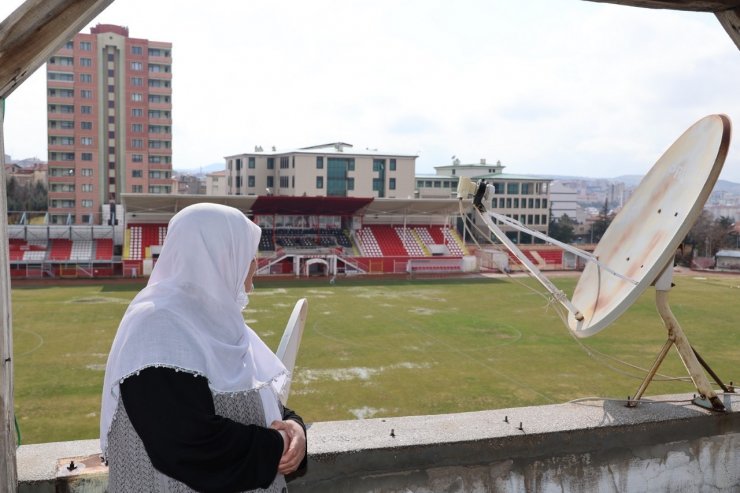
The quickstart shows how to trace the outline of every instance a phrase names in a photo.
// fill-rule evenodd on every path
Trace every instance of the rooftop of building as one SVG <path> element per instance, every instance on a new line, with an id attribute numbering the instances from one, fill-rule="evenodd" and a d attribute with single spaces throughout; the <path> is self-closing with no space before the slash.
<path id="1" fill-rule="evenodd" d="M 336 142 L 305 147 L 279 150 L 274 146 L 267 150 L 257 144 L 252 152 L 244 152 L 232 155 L 225 156 L 225 159 L 236 158 L 246 155 L 261 156 L 282 156 L 292 154 L 306 154 L 325 155 L 330 154 L 354 156 L 374 156 L 407 157 L 415 158 L 419 155 L 412 153 L 404 152 L 386 151 L 375 148 L 356 149 L 352 144 L 341 142 Z"/>

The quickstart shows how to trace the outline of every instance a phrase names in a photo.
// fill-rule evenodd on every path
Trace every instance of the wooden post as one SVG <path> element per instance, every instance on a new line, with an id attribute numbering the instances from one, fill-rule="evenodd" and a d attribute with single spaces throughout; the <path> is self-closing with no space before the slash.
<path id="1" fill-rule="evenodd" d="M 13 374 L 9 263 L 7 225 L 7 201 L 5 184 L 3 123 L 5 109 L 4 105 L 6 97 L 37 69 L 64 43 L 70 39 L 114 0 L 27 0 L 0 23 L 0 127 L 0 236 L 0 492 L 17 492 L 16 438 L 13 399 Z"/>
<path id="2" fill-rule="evenodd" d="M 14 424 L 12 344 L 9 261 L 7 234 L 7 203 L 5 179 L 4 138 L 3 124 L 4 116 L 4 99 L 0 99 L 0 166 L 0 245 L 0 427 L 0 491 L 15 492 L 17 487 L 17 471 L 15 451 L 17 446 Z"/>

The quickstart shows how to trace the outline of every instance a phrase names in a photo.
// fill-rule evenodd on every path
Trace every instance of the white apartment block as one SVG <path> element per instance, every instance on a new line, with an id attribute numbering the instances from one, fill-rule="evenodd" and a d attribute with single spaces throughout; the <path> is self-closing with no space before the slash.
<path id="1" fill-rule="evenodd" d="M 492 211 L 505 215 L 518 221 L 529 228 L 546 234 L 548 229 L 550 200 L 550 179 L 532 176 L 503 173 L 505 166 L 498 162 L 494 164 L 487 164 L 485 159 L 481 159 L 479 163 L 463 164 L 456 158 L 451 165 L 435 166 L 436 175 L 417 175 L 415 196 L 419 198 L 455 198 L 459 177 L 464 176 L 474 181 L 484 179 L 493 186 L 494 192 L 491 203 L 486 206 Z M 506 227 L 501 227 L 513 241 L 520 243 L 531 243 L 536 240 L 529 235 Z"/>
<path id="2" fill-rule="evenodd" d="M 367 197 L 408 199 L 414 197 L 415 183 L 415 163 L 417 156 L 412 154 L 383 153 L 376 150 L 357 150 L 350 144 L 339 142 L 285 151 L 265 151 L 258 145 L 253 152 L 226 156 L 226 195 L 320 196 L 343 197 Z"/>

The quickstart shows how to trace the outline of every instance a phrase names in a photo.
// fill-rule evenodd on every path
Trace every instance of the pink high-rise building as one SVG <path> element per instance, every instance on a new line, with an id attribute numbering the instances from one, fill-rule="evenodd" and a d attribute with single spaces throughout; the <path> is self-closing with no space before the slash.
<path id="1" fill-rule="evenodd" d="M 171 43 L 129 37 L 127 27 L 99 24 L 88 34 L 78 34 L 50 58 L 47 64 L 47 85 L 49 220 L 50 224 L 100 224 L 113 203 L 120 203 L 121 193 L 171 193 L 172 148 Z"/>

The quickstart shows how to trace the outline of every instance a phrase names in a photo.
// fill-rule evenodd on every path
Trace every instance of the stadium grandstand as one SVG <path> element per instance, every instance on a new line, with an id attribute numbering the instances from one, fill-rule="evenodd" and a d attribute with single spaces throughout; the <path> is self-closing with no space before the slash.
<path id="1" fill-rule="evenodd" d="M 430 274 L 467 272 L 479 270 L 516 270 L 520 268 L 515 258 L 490 245 L 473 241 L 462 226 L 458 201 L 454 199 L 391 199 L 344 197 L 222 196 L 123 194 L 118 220 L 113 210 L 106 218 L 107 225 L 10 224 L 9 229 L 10 270 L 12 278 L 136 277 L 149 275 L 159 255 L 171 217 L 185 206 L 204 201 L 220 203 L 237 208 L 262 227 L 263 233 L 259 249 L 259 275 L 288 275 L 297 277 L 372 274 Z M 560 249 L 539 244 L 523 247 L 528 258 L 541 269 L 573 268 Z"/>

